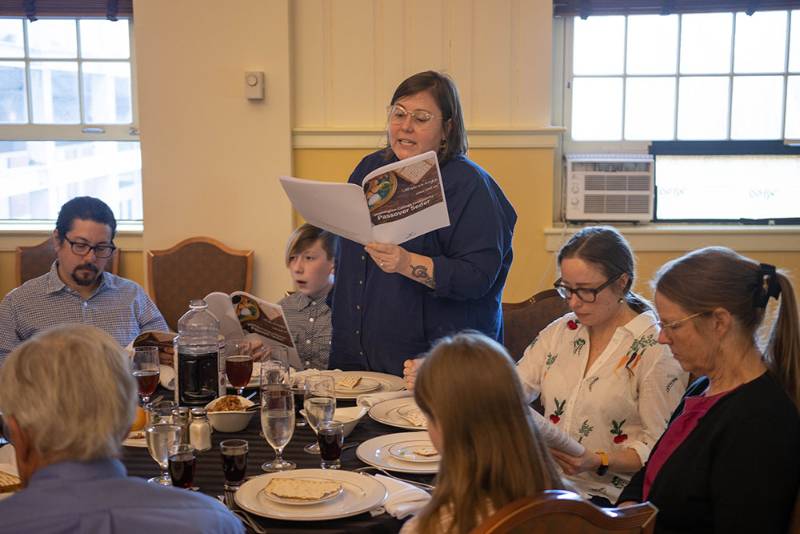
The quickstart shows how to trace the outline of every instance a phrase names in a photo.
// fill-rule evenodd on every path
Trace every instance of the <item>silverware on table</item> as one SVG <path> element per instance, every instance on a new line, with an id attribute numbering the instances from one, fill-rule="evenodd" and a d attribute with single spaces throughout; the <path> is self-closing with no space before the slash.
<path id="1" fill-rule="evenodd" d="M 220 496 L 220 499 L 225 505 L 244 525 L 252 530 L 257 534 L 267 534 L 267 530 L 262 527 L 249 513 L 237 507 L 234 500 L 234 491 L 225 490 L 223 496 Z"/>
<path id="2" fill-rule="evenodd" d="M 410 484 L 428 492 L 432 492 L 435 488 L 435 486 L 425 483 L 403 478 L 392 474 L 389 472 L 381 468 L 373 466 L 368 466 L 355 469 L 352 471 L 364 474 L 370 474 L 370 471 L 374 471 L 393 479 Z"/>

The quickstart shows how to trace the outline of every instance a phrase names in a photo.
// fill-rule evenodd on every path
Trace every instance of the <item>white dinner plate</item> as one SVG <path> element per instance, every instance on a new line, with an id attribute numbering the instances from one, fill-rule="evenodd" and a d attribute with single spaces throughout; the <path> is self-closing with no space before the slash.
<path id="1" fill-rule="evenodd" d="M 374 381 L 378 383 L 378 388 L 367 390 L 363 390 L 358 387 L 352 390 L 336 388 L 336 397 L 342 399 L 355 399 L 360 395 L 370 393 L 400 391 L 405 389 L 405 382 L 403 378 L 388 374 L 368 371 L 323 371 L 323 374 L 329 374 L 333 375 L 336 382 L 347 375 L 356 375 L 362 377 L 362 384 L 366 378 L 368 385 Z"/>
<path id="2" fill-rule="evenodd" d="M 294 499 L 281 497 L 267 492 L 265 487 L 262 490 L 263 496 L 269 500 L 281 504 L 296 506 L 305 506 L 317 504 L 335 499 L 343 493 L 344 487 L 345 486 L 341 485 L 338 492 L 329 495 L 320 499 L 313 500 L 303 499 Z M 286 477 L 295 480 L 309 480 L 320 481 L 321 479 L 315 477 L 297 476 L 290 473 Z"/>
<path id="3" fill-rule="evenodd" d="M 370 439 L 360 444 L 356 450 L 356 456 L 362 461 L 370 465 L 392 471 L 415 474 L 434 474 L 438 473 L 439 461 L 433 462 L 420 463 L 401 460 L 390 454 L 389 449 L 394 445 L 411 441 L 425 441 L 430 443 L 430 437 L 427 432 L 409 432 L 389 434 Z"/>
<path id="4" fill-rule="evenodd" d="M 235 502 L 243 509 L 251 513 L 264 517 L 283 520 L 300 521 L 311 521 L 330 520 L 357 515 L 381 506 L 387 498 L 387 489 L 374 477 L 342 470 L 301 469 L 289 472 L 267 474 L 249 479 L 235 492 Z M 272 477 L 289 478 L 310 478 L 330 480 L 338 482 L 344 487 L 342 493 L 333 499 L 305 506 L 275 502 L 267 498 L 263 489 Z"/>
<path id="5" fill-rule="evenodd" d="M 132 447 L 143 448 L 147 448 L 146 438 L 144 430 L 135 432 L 136 435 L 141 434 L 142 437 L 131 437 L 130 433 L 122 443 L 123 446 Z"/>
<path id="6" fill-rule="evenodd" d="M 423 448 L 429 448 L 435 450 L 430 440 L 419 440 L 415 439 L 392 444 L 388 447 L 388 451 L 391 456 L 400 460 L 413 463 L 425 463 L 438 462 L 442 458 L 438 453 L 430 456 L 419 454 L 416 450 Z"/>
<path id="7" fill-rule="evenodd" d="M 412 424 L 412 422 L 403 416 L 419 409 L 412 397 L 402 397 L 400 398 L 387 400 L 374 405 L 369 412 L 369 416 L 374 420 L 387 425 L 409 430 L 425 430 L 427 426 L 419 426 Z"/>

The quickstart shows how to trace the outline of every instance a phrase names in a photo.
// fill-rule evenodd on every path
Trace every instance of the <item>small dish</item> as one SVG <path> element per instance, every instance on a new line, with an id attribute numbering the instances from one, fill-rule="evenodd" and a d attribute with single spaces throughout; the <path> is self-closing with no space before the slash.
<path id="1" fill-rule="evenodd" d="M 388 447 L 389 454 L 393 457 L 403 461 L 415 463 L 426 463 L 437 462 L 441 460 L 440 454 L 436 453 L 432 455 L 419 454 L 418 450 L 423 449 L 430 449 L 436 451 L 431 441 L 418 440 L 420 441 L 406 441 L 393 444 Z"/>
<path id="2" fill-rule="evenodd" d="M 246 408 L 253 406 L 253 402 L 246 398 L 234 395 L 227 395 L 212 401 L 206 405 L 207 414 L 209 421 L 214 429 L 220 432 L 231 433 L 242 431 L 247 427 L 254 413 L 255 412 L 246 410 L 235 411 L 212 411 L 211 407 L 221 399 L 227 397 L 237 397 Z"/>

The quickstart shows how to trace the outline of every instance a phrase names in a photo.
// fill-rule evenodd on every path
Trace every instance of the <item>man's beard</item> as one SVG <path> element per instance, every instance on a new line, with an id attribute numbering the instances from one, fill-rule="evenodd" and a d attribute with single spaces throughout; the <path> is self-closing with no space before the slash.
<path id="1" fill-rule="evenodd" d="M 96 281 L 99 275 L 99 269 L 93 264 L 88 263 L 80 265 L 73 270 L 71 276 L 75 283 L 81 286 L 89 286 L 93 285 Z M 87 271 L 87 270 L 92 272 L 93 276 L 86 278 L 78 276 L 78 271 Z"/>

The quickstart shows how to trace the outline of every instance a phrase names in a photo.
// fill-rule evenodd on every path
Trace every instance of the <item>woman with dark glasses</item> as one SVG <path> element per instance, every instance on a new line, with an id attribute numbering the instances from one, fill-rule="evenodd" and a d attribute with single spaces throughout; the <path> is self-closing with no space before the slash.
<path id="1" fill-rule="evenodd" d="M 576 233 L 560 250 L 557 259 L 561 276 L 554 285 L 572 311 L 546 327 L 526 351 L 517 368 L 531 401 L 539 397 L 547 419 L 585 446 L 586 452 L 581 456 L 571 456 L 557 450 L 551 451 L 569 481 L 587 498 L 602 506 L 611 506 L 631 477 L 647 460 L 652 447 L 666 427 L 666 423 L 685 390 L 687 377 L 667 347 L 658 344 L 657 318 L 646 301 L 631 291 L 634 279 L 634 258 L 628 243 L 615 229 L 606 227 L 587 227 Z"/>

